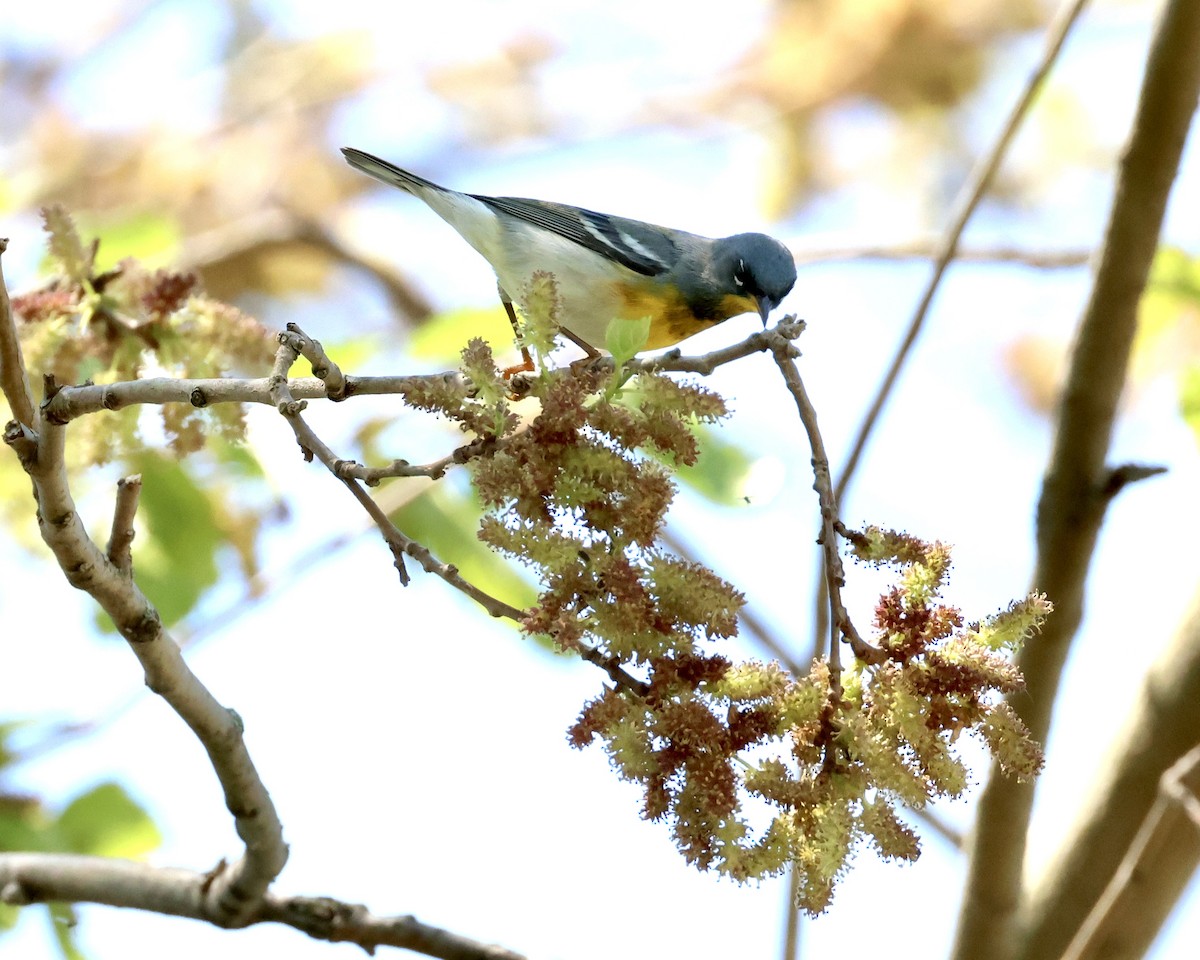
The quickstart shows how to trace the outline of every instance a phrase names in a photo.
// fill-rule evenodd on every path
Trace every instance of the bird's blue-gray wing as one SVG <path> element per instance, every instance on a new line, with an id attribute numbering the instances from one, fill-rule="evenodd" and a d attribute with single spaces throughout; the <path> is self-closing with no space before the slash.
<path id="1" fill-rule="evenodd" d="M 666 232 L 647 224 L 568 205 L 522 198 L 470 195 L 475 199 L 506 215 L 547 230 L 576 243 L 645 276 L 655 276 L 670 270 L 679 259 L 680 252 L 677 245 Z"/>

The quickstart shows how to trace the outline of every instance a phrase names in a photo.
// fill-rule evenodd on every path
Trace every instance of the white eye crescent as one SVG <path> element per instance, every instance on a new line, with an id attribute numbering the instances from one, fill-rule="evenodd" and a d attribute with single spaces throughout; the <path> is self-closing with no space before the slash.
<path id="1" fill-rule="evenodd" d="M 737 286 L 740 287 L 744 286 L 745 282 L 744 278 L 746 273 L 744 261 L 739 259 L 738 264 L 738 268 L 734 275 L 734 281 Z"/>

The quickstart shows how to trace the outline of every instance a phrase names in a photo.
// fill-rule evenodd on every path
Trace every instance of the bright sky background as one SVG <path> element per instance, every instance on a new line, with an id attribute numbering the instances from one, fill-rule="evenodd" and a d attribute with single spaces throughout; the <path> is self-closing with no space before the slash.
<path id="1" fill-rule="evenodd" d="M 194 671 L 246 721 L 248 746 L 278 806 L 292 851 L 280 890 L 365 902 L 377 913 L 402 913 L 538 957 L 607 958 L 661 951 L 692 958 L 777 957 L 785 890 L 779 881 L 741 888 L 686 868 L 661 827 L 638 819 L 636 790 L 615 781 L 600 750 L 570 751 L 563 732 L 602 679 L 593 669 L 548 657 L 422 575 L 401 591 L 382 543 L 370 536 L 301 574 L 188 656 Z M 655 93 L 700 91 L 755 38 L 766 5 L 755 1 L 705 10 L 693 3 L 446 0 L 437 4 L 265 3 L 297 38 L 357 27 L 374 31 L 379 86 L 340 120 L 341 140 L 414 167 L 440 143 L 449 122 L 421 80 L 426 64 L 480 56 L 508 37 L 533 29 L 560 44 L 550 101 L 580 121 L 572 147 L 510 150 L 483 167 L 444 165 L 437 174 L 461 189 L 552 198 L 713 234 L 767 228 L 798 248 L 910 239 L 936 228 L 909 197 L 879 190 L 834 198 L 784 224 L 765 223 L 758 204 L 763 145 L 744 131 L 606 133 L 622 121 L 620 106 Z M 1016 268 L 960 266 L 946 280 L 923 338 L 844 507 L 847 523 L 878 522 L 956 544 L 950 600 L 979 617 L 1026 593 L 1032 562 L 1033 508 L 1050 441 L 1048 425 L 1020 411 L 1002 365 L 1002 349 L 1024 331 L 1069 337 L 1088 289 L 1086 270 L 1039 274 Z M 1150 382 L 1128 401 L 1111 459 L 1169 464 L 1169 475 L 1123 492 L 1109 513 L 1094 566 L 1087 618 L 1062 693 L 1031 834 L 1030 865 L 1043 866 L 1074 818 L 1155 652 L 1170 636 L 1194 587 L 1200 470 L 1195 441 L 1176 418 L 1173 384 Z M 684 496 L 673 516 L 698 549 L 748 593 L 751 605 L 803 650 L 808 645 L 816 509 L 801 428 L 765 358 L 723 369 L 711 384 L 734 402 L 731 437 L 776 456 L 783 483 L 743 510 L 719 512 Z M 149 807 L 166 836 L 153 861 L 203 870 L 240 850 L 201 748 L 164 704 L 147 694 L 98 735 L 21 769 L 20 787 L 55 798 L 116 778 Z M 5 649 L 0 694 L 7 715 L 101 716 L 140 689 L 140 670 L 124 645 L 92 638 L 90 604 L 54 571 L 7 550 L 0 554 Z M 805 267 L 784 309 L 807 318 L 802 365 L 836 467 L 926 278 L 924 265 Z M 161 124 L 200 130 L 216 83 L 209 62 L 222 21 L 204 3 L 162 2 L 118 45 L 82 59 L 62 97 L 95 126 Z M 944 956 L 952 935 L 965 864 L 931 833 L 919 864 L 897 868 L 863 851 L 826 917 L 804 927 L 807 958 L 885 948 L 890 960 Z M 85 907 L 82 942 L 90 958 L 359 957 L 359 948 L 313 942 L 292 930 L 261 927 L 232 934 L 182 920 Z M 356 241 L 382 244 L 445 308 L 488 303 L 494 288 L 487 266 L 432 214 L 407 197 L 376 193 L 345 214 Z M 1071 45 L 1056 76 L 1081 96 L 1114 151 L 1127 127 L 1149 29 L 1145 5 L 1104 3 Z M 289 431 L 269 411 L 254 417 L 252 441 L 297 513 L 271 540 L 268 570 L 335 531 L 361 529 L 363 515 L 324 472 L 299 460 Z M 977 242 L 1033 237 L 1045 249 L 1093 241 L 1108 209 L 1108 180 L 1084 174 L 1064 181 L 1043 216 L 985 209 L 969 233 Z M 71 54 L 107 6 L 45 1 L 8 8 L 0 51 L 50 44 Z M 1037 42 L 1018 43 L 972 121 L 982 145 L 1038 54 Z M 1200 251 L 1200 166 L 1193 143 L 1168 221 L 1167 240 Z M 862 106 L 831 120 L 831 145 L 852 163 L 874 145 L 886 118 Z M 30 283 L 41 239 L 27 222 L 0 222 L 0 234 L 15 238 L 4 265 L 14 290 Z M 1200 935 L 1196 884 L 1152 957 L 1189 957 Z M 41 911 L 27 911 L 4 956 L 52 957 Z M 744 316 L 690 341 L 697 353 L 745 336 L 757 321 Z M 865 627 L 877 580 L 851 567 L 851 598 Z M 965 828 L 974 795 L 938 812 Z M 336 433 L 337 409 L 312 418 Z M 915 442 L 946 453 L 912 458 Z M 682 29 L 687 43 L 662 42 Z"/>

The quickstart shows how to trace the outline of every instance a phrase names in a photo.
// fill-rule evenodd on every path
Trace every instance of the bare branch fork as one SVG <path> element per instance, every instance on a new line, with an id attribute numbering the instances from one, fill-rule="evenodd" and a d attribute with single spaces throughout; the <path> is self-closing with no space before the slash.
<path id="1" fill-rule="evenodd" d="M 220 926 L 242 927 L 257 910 L 268 887 L 282 869 L 287 857 L 281 825 L 270 797 L 248 755 L 239 717 L 219 703 L 189 668 L 156 611 L 131 578 L 128 562 L 129 527 L 136 504 L 136 485 L 128 482 L 118 496 L 113 534 L 107 555 L 89 537 L 70 493 L 64 459 L 66 427 L 38 414 L 28 395 L 23 363 L 7 296 L 0 303 L 0 346 L 3 365 L 0 377 L 11 410 L 30 421 L 12 420 L 5 429 L 5 441 L 14 446 L 34 486 L 40 532 L 70 584 L 89 593 L 105 610 L 142 665 L 147 685 L 164 699 L 187 724 L 206 749 L 245 849 L 234 864 L 216 869 L 205 884 L 192 888 L 193 909 Z M 46 396 L 51 400 L 58 389 L 52 378 L 46 378 Z"/>
<path id="2" fill-rule="evenodd" d="M 135 909 L 212 922 L 197 894 L 212 880 L 211 875 L 112 858 L 66 854 L 12 854 L 0 854 L 0 902 L 19 906 L 45 902 L 85 902 Z M 372 955 L 378 946 L 398 947 L 445 960 L 524 960 L 524 956 L 498 946 L 481 943 L 424 923 L 411 916 L 382 917 L 371 914 L 366 907 L 325 897 L 284 897 L 266 891 L 242 924 L 277 923 L 289 926 L 322 941 L 355 943 Z"/>
<path id="3" fill-rule="evenodd" d="M 207 752 L 244 849 L 231 865 L 222 860 L 206 874 L 106 858 L 50 854 L 0 853 L 0 902 L 16 905 L 53 901 L 102 903 L 200 919 L 229 929 L 267 921 L 285 923 L 320 939 L 355 942 L 371 952 L 377 945 L 394 945 L 448 960 L 520 960 L 519 955 L 419 923 L 412 917 L 378 918 L 362 907 L 325 898 L 287 898 L 273 895 L 269 888 L 284 867 L 288 851 L 274 804 L 248 753 L 239 716 L 219 703 L 190 669 L 154 607 L 141 592 L 132 575 L 131 542 L 141 480 L 129 477 L 119 483 L 109 543 L 104 551 L 89 537 L 70 492 L 65 460 L 66 422 L 50 411 L 63 390 L 51 377 L 44 378 L 45 401 L 40 410 L 33 402 L 3 276 L 0 271 L 0 386 L 15 418 L 5 426 L 4 436 L 33 482 L 40 532 L 70 584 L 89 593 L 109 615 L 143 667 L 147 686 L 162 697 L 192 730 Z M 283 372 L 302 350 L 319 363 L 319 344 L 301 343 L 296 334 L 281 347 L 276 369 Z M 272 384 L 285 411 L 302 426 L 285 378 Z M 421 546 L 409 544 L 406 549 L 428 568 L 438 566 Z M 310 433 L 296 432 L 308 449 L 327 453 Z M 327 383 L 337 390 L 336 372 L 322 367 Z M 8 244 L 0 238 L 0 255 Z"/>

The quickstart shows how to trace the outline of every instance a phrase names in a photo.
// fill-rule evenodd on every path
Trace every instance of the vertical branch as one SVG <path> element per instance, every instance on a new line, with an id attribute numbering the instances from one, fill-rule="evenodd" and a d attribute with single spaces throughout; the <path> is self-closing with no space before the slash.
<path id="1" fill-rule="evenodd" d="M 818 541 L 823 549 L 824 581 L 828 590 L 830 622 L 829 655 L 832 695 L 835 701 L 841 697 L 841 682 L 840 640 L 844 637 L 859 658 L 873 662 L 883 660 L 883 654 L 860 637 L 840 597 L 845 581 L 837 531 L 840 525 L 837 500 L 830 473 L 828 459 L 819 429 L 815 410 L 807 394 L 794 359 L 796 349 L 791 340 L 781 336 L 772 344 L 772 355 L 794 400 L 809 440 L 814 474 L 814 488 L 818 495 L 821 524 L 821 531 Z"/>
<path id="2" fill-rule="evenodd" d="M 13 418 L 19 423 L 30 429 L 37 429 L 37 416 L 17 334 L 9 297 L 0 263 L 0 387 L 8 402 Z M 7 238 L 0 238 L 0 262 L 9 242 Z"/>
<path id="3" fill-rule="evenodd" d="M 106 553 L 107 558 L 119 571 L 128 576 L 132 574 L 132 560 L 131 549 L 135 534 L 133 523 L 137 510 L 142 484 L 140 474 L 118 480 L 116 501 L 110 537 Z"/>
<path id="4" fill-rule="evenodd" d="M 1104 243 L 1090 298 L 1082 317 L 1059 412 L 1055 440 L 1037 511 L 1037 559 L 1033 583 L 1051 599 L 1056 610 L 1038 639 L 1024 646 L 1017 660 L 1028 689 L 1012 701 L 1036 739 L 1045 741 L 1065 659 L 1083 614 L 1084 587 L 1100 526 L 1113 489 L 1105 460 L 1136 326 L 1137 307 L 1150 269 L 1168 199 L 1200 91 L 1200 4 L 1192 0 L 1169 0 L 1155 30 L 1130 138 L 1122 158 Z M 1034 787 L 1004 778 L 995 767 L 978 809 L 968 881 L 954 955 L 961 960 L 1001 960 L 1013 956 L 1058 957 L 1083 919 L 1078 901 L 1098 898 L 1108 877 L 1099 869 L 1079 878 L 1090 894 L 1076 899 L 1068 915 L 1060 907 L 1041 931 L 1037 953 L 1023 952 L 1015 925 L 1022 888 L 1021 874 Z"/>
<path id="5" fill-rule="evenodd" d="M 957 255 L 959 243 L 967 225 L 986 193 L 1010 146 L 1059 56 L 1069 34 L 1086 5 L 1087 0 L 1067 0 L 1048 29 L 1042 58 L 1031 74 L 990 148 L 977 162 L 959 193 L 950 221 L 932 254 L 933 268 L 905 334 L 851 445 L 851 451 L 836 483 L 835 496 L 839 503 L 843 500 L 884 407 L 888 401 L 926 320 L 936 294 L 950 264 Z M 814 649 L 824 628 L 825 606 L 825 584 L 821 579 L 817 586 L 818 601 L 816 607 Z"/>
<path id="6" fill-rule="evenodd" d="M 838 479 L 835 492 L 839 501 L 843 498 L 881 413 L 920 333 L 945 273 L 955 256 L 964 230 L 982 200 L 1012 141 L 1033 104 L 1062 49 L 1066 39 L 1088 0 L 1069 0 L 1060 10 L 1048 30 L 1042 59 L 1031 74 L 990 149 L 977 163 L 960 192 L 953 215 L 935 250 L 933 269 L 905 335 L 855 438 L 849 457 Z"/>

